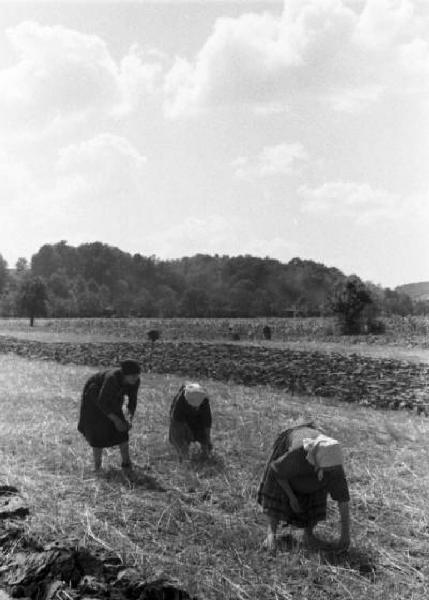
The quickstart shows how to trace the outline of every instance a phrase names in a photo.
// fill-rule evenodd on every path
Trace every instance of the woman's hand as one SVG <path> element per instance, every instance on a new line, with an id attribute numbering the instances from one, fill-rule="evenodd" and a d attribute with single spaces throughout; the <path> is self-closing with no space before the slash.
<path id="1" fill-rule="evenodd" d="M 336 551 L 344 551 L 348 549 L 350 545 L 350 540 L 349 536 L 341 536 L 335 546 Z"/>
<path id="2" fill-rule="evenodd" d="M 127 432 L 131 428 L 131 424 L 127 421 L 122 419 L 116 415 L 112 415 L 111 418 L 116 428 L 119 432 Z"/>
<path id="3" fill-rule="evenodd" d="M 126 432 L 130 430 L 132 426 L 128 421 L 124 420 L 125 421 L 119 420 L 117 425 L 116 426 L 119 432 Z"/>

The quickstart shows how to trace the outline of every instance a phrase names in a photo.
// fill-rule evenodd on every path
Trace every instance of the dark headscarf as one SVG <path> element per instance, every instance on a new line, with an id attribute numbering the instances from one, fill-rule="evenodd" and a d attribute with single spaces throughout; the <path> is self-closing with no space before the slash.
<path id="1" fill-rule="evenodd" d="M 126 359 L 122 361 L 121 360 L 120 364 L 122 371 L 124 375 L 136 375 L 140 374 L 141 370 L 141 368 L 139 364 L 136 360 L 130 359 Z"/>

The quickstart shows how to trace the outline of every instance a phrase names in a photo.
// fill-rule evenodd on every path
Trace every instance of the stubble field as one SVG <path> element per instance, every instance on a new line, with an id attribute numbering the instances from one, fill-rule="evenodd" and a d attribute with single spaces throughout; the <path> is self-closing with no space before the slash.
<path id="1" fill-rule="evenodd" d="M 261 340 L 261 322 L 255 323 L 253 339 L 231 343 L 226 320 L 219 339 L 213 337 L 220 323 L 194 323 L 211 334 L 199 340 L 197 330 L 190 328 L 187 339 L 169 323 L 99 320 L 39 321 L 33 329 L 23 320 L 0 322 L 0 384 L 2 413 L 0 423 L 0 484 L 18 487 L 31 511 L 28 518 L 18 522 L 0 521 L 0 585 L 15 596 L 43 600 L 73 600 L 86 597 L 121 600 L 250 599 L 272 600 L 296 598 L 324 599 L 424 600 L 429 592 L 428 436 L 429 420 L 415 411 L 383 409 L 398 408 L 398 391 L 412 397 L 412 407 L 424 397 L 427 383 L 426 339 L 421 329 L 405 343 L 401 333 L 381 342 L 310 337 Z M 299 531 L 286 532 L 276 557 L 260 549 L 266 526 L 254 496 L 275 436 L 287 425 L 310 419 L 344 444 L 351 498 L 352 546 L 346 554 L 310 551 L 301 545 Z M 139 405 L 131 437 L 132 454 L 138 466 L 134 483 L 122 478 L 117 450 L 108 451 L 102 477 L 92 475 L 90 450 L 76 430 L 80 393 L 85 380 L 96 367 L 112 364 L 135 349 L 144 367 Z M 206 384 L 213 402 L 215 456 L 203 463 L 196 454 L 190 464 L 179 464 L 167 441 L 169 403 L 180 383 L 192 377 Z M 73 572 L 39 568 L 39 576 L 22 585 L 22 561 L 31 549 L 35 561 L 52 542 L 88 553 L 89 557 L 105 555 L 104 566 L 96 572 L 106 578 L 105 561 L 120 574 L 107 582 L 89 585 L 83 575 L 94 576 L 77 561 Z M 370 399 L 383 389 L 387 400 L 374 402 L 378 410 L 359 405 L 354 394 L 342 403 L 340 390 L 364 392 Z M 329 539 L 335 538 L 338 517 L 334 503 L 329 504 L 328 521 L 320 526 L 320 533 Z M 153 348 L 146 338 L 149 329 L 159 325 L 162 338 Z"/>
<path id="2" fill-rule="evenodd" d="M 167 441 L 169 401 L 183 379 L 176 376 L 144 374 L 139 405 L 131 437 L 131 449 L 138 465 L 136 482 L 131 484 L 122 478 L 117 451 L 109 451 L 103 476 L 96 478 L 92 473 L 89 449 L 76 430 L 80 390 L 91 368 L 25 359 L 7 355 L 0 357 L 2 401 L 0 475 L 2 483 L 19 487 L 30 509 L 20 540 L 36 539 L 42 544 L 69 540 L 92 553 L 101 548 L 115 555 L 122 564 L 134 569 L 143 582 L 164 577 L 197 598 L 218 599 L 360 598 L 424 600 L 429 592 L 429 527 L 427 505 L 429 486 L 427 437 L 429 424 L 426 418 L 389 411 L 378 411 L 316 398 L 291 396 L 265 387 L 248 387 L 205 380 L 213 403 L 215 456 L 210 462 L 201 462 L 197 454 L 189 464 L 179 465 Z M 311 552 L 300 545 L 299 531 L 292 532 L 293 540 L 286 536 L 277 556 L 268 556 L 260 547 L 266 524 L 255 502 L 257 486 L 274 437 L 287 423 L 310 419 L 343 442 L 351 495 L 352 545 L 348 553 L 339 554 Z M 329 520 L 320 527 L 321 534 L 331 539 L 336 533 L 336 508 L 330 503 Z M 2 563 L 12 565 L 23 548 L 21 543 L 3 548 Z M 79 584 L 65 584 L 61 598 L 79 598 Z M 0 583 L 7 584 L 7 571 L 0 576 Z M 41 598 L 39 587 L 34 597 Z"/>

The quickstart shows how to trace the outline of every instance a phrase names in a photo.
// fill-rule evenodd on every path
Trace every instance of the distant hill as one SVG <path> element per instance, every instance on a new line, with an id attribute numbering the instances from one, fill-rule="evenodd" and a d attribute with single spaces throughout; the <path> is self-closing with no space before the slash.
<path id="1" fill-rule="evenodd" d="M 418 283 L 413 283 L 401 285 L 396 287 L 396 291 L 406 294 L 414 300 L 429 300 L 429 282 L 420 282 Z"/>
<path id="2" fill-rule="evenodd" d="M 268 257 L 215 255 L 200 254 L 169 260 L 125 252 L 120 249 L 98 241 L 74 247 L 62 240 L 54 244 L 45 244 L 32 256 L 30 264 L 22 259 L 16 269 L 2 274 L 0 260 L 0 315 L 13 316 L 19 311 L 17 290 L 28 274 L 42 279 L 46 287 L 48 316 L 61 317 L 130 316 L 153 317 L 205 317 L 218 318 L 318 316 L 332 313 L 331 299 L 343 288 L 348 277 L 338 269 L 310 260 L 294 257 L 287 264 Z M 374 300 L 374 310 L 378 309 L 385 314 L 409 315 L 415 312 L 411 293 L 401 293 L 366 282 L 368 290 Z M 425 286 L 423 293 L 429 295 L 429 281 Z M 416 307 L 420 311 L 429 310 L 429 305 L 427 310 L 425 305 Z"/>

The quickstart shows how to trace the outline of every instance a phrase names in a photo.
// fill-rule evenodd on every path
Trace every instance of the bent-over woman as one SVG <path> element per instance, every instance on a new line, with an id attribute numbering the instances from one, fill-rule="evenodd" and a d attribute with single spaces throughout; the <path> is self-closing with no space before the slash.
<path id="1" fill-rule="evenodd" d="M 277 528 L 280 521 L 293 526 L 304 529 L 304 542 L 310 545 L 322 543 L 313 535 L 313 530 L 317 523 L 326 519 L 327 493 L 338 503 L 340 518 L 340 535 L 336 549 L 346 549 L 350 544 L 349 507 L 349 490 L 343 466 L 343 459 L 340 444 L 314 427 L 311 422 L 288 429 L 279 435 L 275 442 L 260 485 L 257 499 L 268 519 L 268 531 L 264 546 L 271 551 L 275 550 Z"/>
<path id="2" fill-rule="evenodd" d="M 206 391 L 197 383 L 187 383 L 182 385 L 173 400 L 170 409 L 170 417 L 169 440 L 173 445 L 178 453 L 180 460 L 188 457 L 189 447 L 191 442 L 199 442 L 204 456 L 208 456 L 212 450 L 211 435 L 212 417 L 209 399 Z"/>
<path id="3" fill-rule="evenodd" d="M 103 448 L 119 445 L 123 470 L 131 470 L 131 462 L 129 452 L 129 431 L 136 408 L 137 402 L 137 394 L 140 383 L 140 366 L 136 360 L 127 359 L 121 362 L 119 367 L 100 371 L 92 375 L 87 381 L 83 390 L 78 428 L 93 449 L 94 467 L 96 472 L 101 469 Z M 128 399 L 127 408 L 129 419 L 125 417 L 123 410 L 125 395 Z"/>

